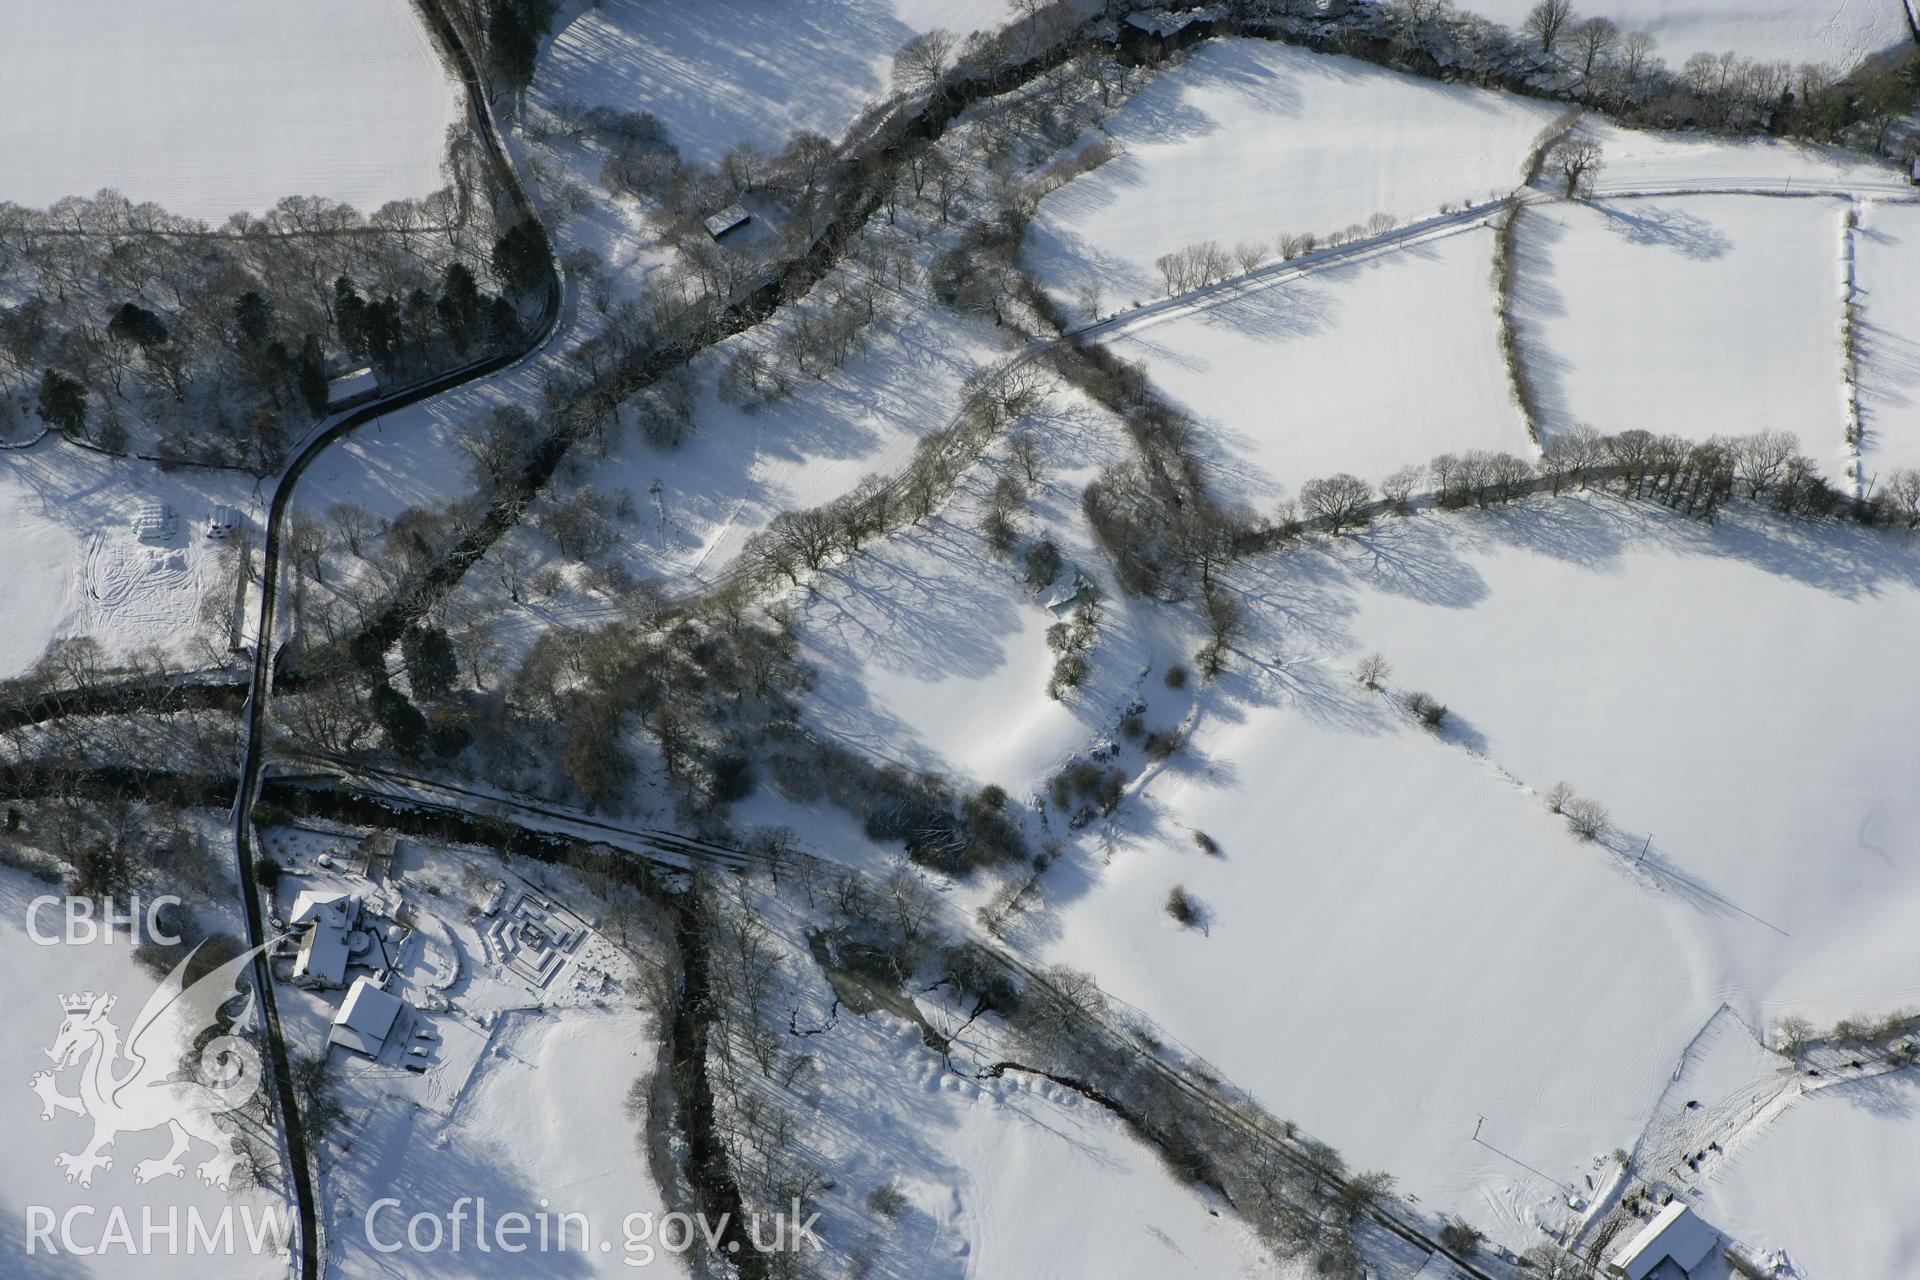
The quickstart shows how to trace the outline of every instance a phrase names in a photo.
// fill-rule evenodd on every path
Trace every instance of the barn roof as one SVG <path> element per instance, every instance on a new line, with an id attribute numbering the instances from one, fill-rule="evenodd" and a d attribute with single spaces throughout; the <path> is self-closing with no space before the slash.
<path id="1" fill-rule="evenodd" d="M 378 1056 L 403 1006 L 403 1001 L 363 975 L 355 979 L 335 1018 L 329 1037 L 329 1041 L 373 1057 Z"/>
<path id="2" fill-rule="evenodd" d="M 1629 1280 L 1645 1280 L 1661 1263 L 1669 1258 L 1684 1271 L 1690 1271 L 1704 1260 L 1719 1243 L 1718 1234 L 1692 1212 L 1689 1206 L 1677 1200 L 1668 1204 L 1630 1241 L 1613 1258 L 1610 1265 Z"/>
<path id="3" fill-rule="evenodd" d="M 750 220 L 750 214 L 741 206 L 735 203 L 705 218 L 704 225 L 712 237 L 716 239 Z"/>

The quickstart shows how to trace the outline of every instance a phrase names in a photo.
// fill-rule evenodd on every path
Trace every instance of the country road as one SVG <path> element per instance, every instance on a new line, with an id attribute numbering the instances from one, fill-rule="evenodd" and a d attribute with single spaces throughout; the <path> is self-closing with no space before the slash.
<path id="1" fill-rule="evenodd" d="M 526 349 L 487 357 L 328 420 L 309 435 L 277 476 L 268 508 L 250 689 L 243 711 L 246 733 L 239 783 L 231 815 L 233 845 L 249 947 L 257 951 L 252 966 L 255 1004 L 268 1048 L 267 1064 L 297 1226 L 295 1268 L 300 1280 L 319 1280 L 322 1253 L 312 1155 L 307 1149 L 268 957 L 262 897 L 254 869 L 257 856 L 252 821 L 265 747 L 265 710 L 271 696 L 281 536 L 300 476 L 326 448 L 386 414 L 536 358 L 569 333 L 575 309 L 556 260 L 550 260 L 550 276 L 540 318 Z M 461 76 L 473 121 L 524 217 L 538 216 L 501 140 L 479 72 L 435 0 L 421 0 L 421 8 Z"/>

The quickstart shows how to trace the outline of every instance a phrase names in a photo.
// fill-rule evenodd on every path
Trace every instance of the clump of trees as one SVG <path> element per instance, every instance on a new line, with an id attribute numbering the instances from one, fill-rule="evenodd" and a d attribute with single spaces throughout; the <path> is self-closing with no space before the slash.
<path id="1" fill-rule="evenodd" d="M 1204 924 L 1205 916 L 1204 908 L 1183 886 L 1177 884 L 1169 890 L 1164 906 L 1167 915 L 1183 927 L 1198 928 Z"/>
<path id="2" fill-rule="evenodd" d="M 1062 700 L 1068 692 L 1077 687 L 1085 680 L 1090 670 L 1088 656 L 1096 640 L 1099 612 L 1097 600 L 1089 598 L 1076 605 L 1071 618 L 1051 624 L 1046 631 L 1047 646 L 1056 656 L 1046 687 L 1047 696 L 1056 701 Z"/>
<path id="3" fill-rule="evenodd" d="M 1438 732 L 1444 725 L 1450 712 L 1447 707 L 1425 692 L 1412 691 L 1402 697 L 1402 705 L 1421 725 L 1431 731 Z"/>
<path id="4" fill-rule="evenodd" d="M 1556 784 L 1548 793 L 1545 804 L 1550 813 L 1564 817 L 1571 832 L 1584 841 L 1594 841 L 1606 832 L 1610 824 L 1610 817 L 1605 807 L 1596 801 L 1581 796 L 1566 782 Z"/>
<path id="5" fill-rule="evenodd" d="M 48 428 L 108 451 L 137 450 L 186 461 L 270 470 L 289 439 L 327 409 L 329 379 L 361 363 L 372 365 L 389 386 L 427 376 L 518 340 L 524 291 L 497 247 L 523 232 L 496 233 L 510 221 L 488 197 L 489 169 L 476 141 L 456 132 L 448 144 L 449 187 L 421 201 L 393 201 L 370 214 L 318 197 L 288 197 L 259 217 L 238 213 L 216 228 L 112 192 L 63 199 L 43 212 L 0 203 L 0 403 L 31 388 L 38 415 Z M 534 266 L 544 287 L 545 257 Z"/>
<path id="6" fill-rule="evenodd" d="M 1072 814 L 1070 824 L 1076 830 L 1097 816 L 1110 813 L 1124 795 L 1127 775 L 1118 768 L 1085 758 L 1075 758 L 1053 775 L 1048 784 L 1048 796 L 1055 809 Z"/>
<path id="7" fill-rule="evenodd" d="M 1341 41 L 1345 50 L 1386 62 L 1457 75 L 1596 105 L 1633 124 L 1656 127 L 1764 131 L 1825 141 L 1844 140 L 1884 151 L 1893 137 L 1893 125 L 1920 94 L 1920 63 L 1907 59 L 1877 60 L 1858 70 L 1746 57 L 1731 52 L 1693 54 L 1678 69 L 1667 66 L 1650 32 L 1622 29 L 1607 17 L 1581 15 L 1568 0 L 1538 0 L 1515 32 L 1463 11 L 1450 0 L 1413 0 L 1392 6 L 1350 6 L 1334 18 L 1366 32 L 1367 39 Z M 1275 0 L 1284 12 L 1292 0 Z"/>

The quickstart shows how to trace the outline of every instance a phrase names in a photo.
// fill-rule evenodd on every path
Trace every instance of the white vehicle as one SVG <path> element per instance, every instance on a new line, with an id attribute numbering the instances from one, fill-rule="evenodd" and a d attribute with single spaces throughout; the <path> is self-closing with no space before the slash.
<path id="1" fill-rule="evenodd" d="M 221 505 L 213 508 L 206 519 L 205 532 L 207 537 L 216 540 L 224 540 L 242 525 L 244 519 L 239 510 L 231 506 Z"/>

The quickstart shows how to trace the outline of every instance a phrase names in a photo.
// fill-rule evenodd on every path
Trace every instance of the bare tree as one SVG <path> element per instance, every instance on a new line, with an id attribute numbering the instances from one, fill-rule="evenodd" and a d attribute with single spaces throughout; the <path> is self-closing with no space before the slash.
<path id="1" fill-rule="evenodd" d="M 1594 841 L 1607 830 L 1610 820 L 1607 809 L 1596 801 L 1581 797 L 1577 797 L 1566 802 L 1562 809 L 1562 814 L 1566 819 L 1570 830 L 1582 840 Z"/>
<path id="2" fill-rule="evenodd" d="M 1326 524 L 1330 533 L 1337 535 L 1350 525 L 1364 523 L 1364 508 L 1372 496 L 1372 487 L 1365 482 L 1347 473 L 1340 473 L 1333 476 L 1309 481 L 1301 488 L 1300 502 L 1310 515 Z"/>
<path id="3" fill-rule="evenodd" d="M 1645 31 L 1636 30 L 1627 33 L 1621 40 L 1618 57 L 1618 68 L 1622 77 L 1630 87 L 1636 88 L 1662 66 L 1662 61 L 1657 54 L 1657 43 L 1652 35 Z"/>
<path id="4" fill-rule="evenodd" d="M 1575 54 L 1581 63 L 1583 76 L 1591 76 L 1596 65 L 1603 65 L 1620 39 L 1619 27 L 1606 17 L 1594 17 L 1576 27 L 1573 32 Z"/>
<path id="5" fill-rule="evenodd" d="M 1562 178 L 1564 198 L 1571 199 L 1591 196 L 1594 183 L 1602 166 L 1602 147 L 1597 139 L 1585 137 L 1569 137 L 1555 144 L 1548 153 L 1548 162 Z"/>
<path id="6" fill-rule="evenodd" d="M 1379 653 L 1372 653 L 1362 658 L 1355 668 L 1355 676 L 1357 681 L 1369 690 L 1377 690 L 1382 682 L 1391 674 L 1391 668 L 1387 659 Z"/>
<path id="7" fill-rule="evenodd" d="M 1030 432 L 1021 431 L 1011 434 L 1008 439 L 1009 459 L 1017 469 L 1029 488 L 1038 487 L 1044 473 L 1044 464 L 1040 448 L 1036 439 Z"/>
<path id="8" fill-rule="evenodd" d="M 1775 1039 L 1778 1050 L 1788 1055 L 1797 1065 L 1801 1050 L 1816 1038 L 1814 1028 L 1806 1019 L 1797 1015 L 1789 1015 L 1779 1020 L 1775 1027 Z"/>
<path id="9" fill-rule="evenodd" d="M 1209 632 L 1209 640 L 1197 655 L 1196 662 L 1205 677 L 1211 679 L 1223 670 L 1226 654 L 1244 626 L 1244 615 L 1238 601 L 1224 590 L 1209 587 L 1203 593 L 1203 617 Z"/>
<path id="10" fill-rule="evenodd" d="M 893 56 L 892 82 L 896 90 L 910 94 L 931 90 L 940 82 L 950 67 L 957 42 L 955 36 L 947 30 L 936 28 L 907 40 Z"/>
<path id="11" fill-rule="evenodd" d="M 1749 498 L 1757 498 L 1785 475 L 1789 465 L 1798 454 L 1798 442 L 1796 437 L 1784 431 L 1770 430 L 1742 437 L 1735 441 L 1733 451 L 1738 474 L 1747 488 Z"/>
<path id="12" fill-rule="evenodd" d="M 357 503 L 344 502 L 334 504 L 328 508 L 325 516 L 351 555 L 357 558 L 364 558 L 363 547 L 366 541 L 379 534 L 383 526 L 382 521 L 372 512 Z"/>
<path id="13" fill-rule="evenodd" d="M 1523 30 L 1537 39 L 1542 53 L 1553 53 L 1574 19 L 1571 0 L 1539 0 L 1529 12 L 1523 23 Z"/>
<path id="14" fill-rule="evenodd" d="M 476 421 L 469 421 L 456 431 L 456 444 L 468 455 L 477 485 L 488 492 L 497 491 L 524 463 L 535 437 L 535 423 L 530 414 L 516 407 L 499 406 Z"/>
<path id="15" fill-rule="evenodd" d="M 1909 531 L 1920 527 L 1920 472 L 1912 469 L 1899 469 L 1889 476 L 1885 490 L 1896 516 Z"/>
<path id="16" fill-rule="evenodd" d="M 1389 502 L 1397 514 L 1407 514 L 1409 496 L 1417 486 L 1424 474 L 1424 468 L 1416 465 L 1399 468 L 1381 481 L 1380 490 L 1382 497 Z"/>

